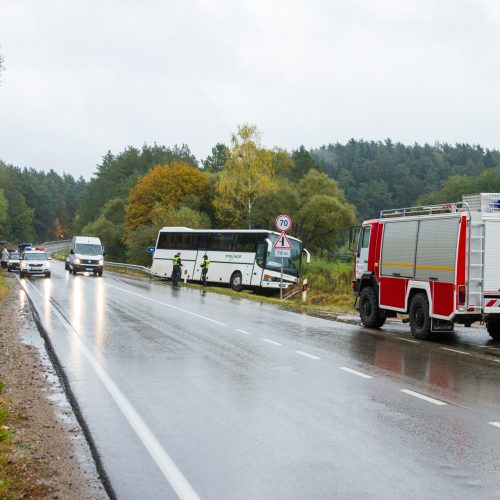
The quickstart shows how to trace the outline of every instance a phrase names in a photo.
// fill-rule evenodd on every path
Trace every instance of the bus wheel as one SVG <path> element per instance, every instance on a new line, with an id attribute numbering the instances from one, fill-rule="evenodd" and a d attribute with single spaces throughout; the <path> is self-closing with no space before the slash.
<path id="1" fill-rule="evenodd" d="M 410 305 L 409 313 L 411 333 L 417 339 L 425 340 L 431 338 L 431 319 L 429 311 L 429 303 L 426 294 L 418 293 L 413 298 Z"/>
<path id="2" fill-rule="evenodd" d="M 242 274 L 238 271 L 237 271 L 232 274 L 230 281 L 230 284 L 232 289 L 239 292 L 243 289 L 242 280 Z"/>
<path id="3" fill-rule="evenodd" d="M 500 340 L 500 318 L 493 318 L 489 317 L 487 321 L 487 330 L 490 336 L 495 340 Z"/>
<path id="4" fill-rule="evenodd" d="M 369 328 L 379 328 L 384 325 L 386 318 L 385 313 L 379 309 L 376 293 L 372 286 L 367 286 L 360 291 L 359 307 L 360 317 L 363 325 Z"/>

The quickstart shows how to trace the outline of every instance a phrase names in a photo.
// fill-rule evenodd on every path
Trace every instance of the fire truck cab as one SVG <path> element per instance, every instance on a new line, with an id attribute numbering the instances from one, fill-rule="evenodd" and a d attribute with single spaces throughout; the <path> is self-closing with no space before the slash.
<path id="1" fill-rule="evenodd" d="M 452 331 L 455 323 L 470 326 L 473 322 L 485 320 L 491 338 L 500 339 L 500 193 L 483 193 L 464 197 L 462 202 L 439 205 L 414 207 L 381 211 L 379 219 L 365 221 L 360 230 L 355 258 L 355 279 L 353 283 L 356 308 L 364 325 L 371 328 L 380 328 L 388 317 L 395 317 L 398 313 L 407 314 L 413 336 L 419 339 L 427 339 L 436 331 Z"/>

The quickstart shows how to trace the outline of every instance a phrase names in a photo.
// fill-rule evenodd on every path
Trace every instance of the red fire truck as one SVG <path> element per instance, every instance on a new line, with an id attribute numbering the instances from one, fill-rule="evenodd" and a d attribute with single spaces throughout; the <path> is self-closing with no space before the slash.
<path id="1" fill-rule="evenodd" d="M 500 341 L 500 193 L 483 193 L 463 197 L 463 202 L 432 206 L 424 206 L 382 211 L 378 219 L 364 221 L 360 231 L 355 261 L 355 279 L 353 283 L 356 308 L 364 325 L 371 328 L 380 328 L 388 317 L 396 317 L 397 313 L 407 314 L 413 336 L 419 339 L 427 339 L 436 331 L 452 331 L 455 323 L 467 326 L 483 319 L 492 338 Z"/>

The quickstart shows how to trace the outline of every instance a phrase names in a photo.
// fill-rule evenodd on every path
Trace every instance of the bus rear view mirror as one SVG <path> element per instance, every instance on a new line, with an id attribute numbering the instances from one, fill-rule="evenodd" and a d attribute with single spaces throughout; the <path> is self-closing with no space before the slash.
<path id="1" fill-rule="evenodd" d="M 306 263 L 309 264 L 311 260 L 311 256 L 308 250 L 304 248 L 302 251 L 306 256 Z"/>

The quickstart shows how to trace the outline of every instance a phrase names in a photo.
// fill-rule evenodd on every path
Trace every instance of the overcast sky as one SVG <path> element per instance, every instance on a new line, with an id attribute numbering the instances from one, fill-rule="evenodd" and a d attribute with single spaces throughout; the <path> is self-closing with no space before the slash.
<path id="1" fill-rule="evenodd" d="M 117 154 L 128 145 L 186 143 L 200 160 L 218 142 L 229 143 L 231 133 L 242 123 L 255 123 L 261 131 L 264 145 L 293 149 L 303 144 L 309 148 L 354 137 L 373 141 L 389 137 L 405 143 L 442 141 L 478 143 L 491 148 L 500 148 L 500 2 L 493 0 L 145 0 L 0 0 L 0 51 L 5 61 L 0 86 L 0 159 L 11 164 L 90 177 L 108 149 Z"/>

